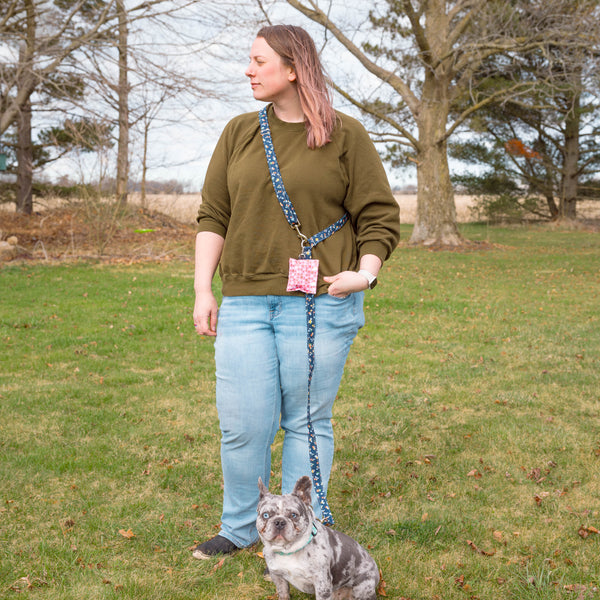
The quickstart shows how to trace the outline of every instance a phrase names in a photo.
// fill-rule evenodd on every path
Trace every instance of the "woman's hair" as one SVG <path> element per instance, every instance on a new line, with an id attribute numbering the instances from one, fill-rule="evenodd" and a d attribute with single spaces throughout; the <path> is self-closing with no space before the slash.
<path id="1" fill-rule="evenodd" d="M 301 106 L 305 116 L 305 122 L 307 133 L 307 143 L 310 148 L 322 147 L 331 140 L 331 135 L 336 123 L 337 117 L 332 105 L 332 98 L 314 42 L 308 33 L 300 27 L 289 25 L 264 26 L 256 36 L 263 38 L 268 44 L 282 59 L 285 65 L 293 68 L 296 75 L 296 82 Z"/>

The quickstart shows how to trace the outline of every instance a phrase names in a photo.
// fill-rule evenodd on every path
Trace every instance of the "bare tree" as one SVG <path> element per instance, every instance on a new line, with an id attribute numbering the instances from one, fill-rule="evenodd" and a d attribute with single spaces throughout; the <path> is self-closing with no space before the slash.
<path id="1" fill-rule="evenodd" d="M 26 48 L 22 61 L 18 61 L 19 68 L 14 69 L 10 63 L 0 63 L 2 91 L 2 99 L 0 119 L 0 134 L 7 130 L 15 120 L 24 105 L 28 102 L 35 90 L 72 57 L 73 53 L 84 45 L 107 33 L 107 26 L 113 17 L 113 0 L 95 2 L 93 14 L 85 0 L 66 0 L 58 6 L 48 0 L 9 0 L 0 6 L 0 31 L 7 44 L 20 45 L 24 40 Z M 41 20 L 44 26 L 40 32 L 37 26 Z"/>
<path id="2" fill-rule="evenodd" d="M 39 91 L 55 84 L 58 73 L 78 74 L 81 80 L 94 84 L 90 74 L 94 67 L 99 78 L 103 77 L 114 94 L 115 100 L 113 121 L 117 124 L 116 196 L 121 205 L 127 201 L 131 127 L 140 116 L 131 115 L 130 105 L 131 47 L 132 25 L 137 33 L 145 28 L 154 29 L 159 22 L 166 24 L 185 9 L 198 11 L 195 17 L 196 29 L 194 43 L 208 32 L 214 36 L 217 22 L 224 26 L 234 14 L 226 3 L 203 3 L 204 14 L 198 10 L 196 0 L 150 0 L 131 2 L 123 0 L 6 0 L 0 7 L 0 32 L 8 50 L 13 49 L 13 58 L 5 52 L 0 59 L 0 134 L 10 127 L 17 127 L 21 133 L 19 137 L 18 167 L 19 209 L 31 213 L 31 182 L 32 178 L 31 141 L 31 112 L 41 109 L 31 99 L 40 99 Z M 106 123 L 106 116 L 87 93 L 80 105 L 73 101 L 70 110 L 80 122 L 93 114 L 99 122 Z M 172 87 L 168 77 L 169 69 L 164 68 L 157 84 Z M 185 90 L 199 94 L 199 86 L 188 76 Z M 173 43 L 182 42 L 175 25 L 171 25 L 170 38 Z M 141 63 L 144 52 L 139 49 L 133 62 L 135 69 Z M 116 65 L 117 76 L 111 80 L 111 64 Z M 182 79 L 181 73 L 170 80 Z M 183 53 L 188 44 L 182 43 Z M 49 107 L 43 107 L 48 116 Z M 213 25 L 211 32 L 206 23 Z"/>
<path id="3" fill-rule="evenodd" d="M 510 56 L 534 48 L 543 48 L 551 44 L 567 46 L 578 43 L 577 34 L 585 23 L 578 10 L 565 15 L 564 0 L 531 1 L 527 0 L 387 0 L 377 3 L 361 26 L 352 30 L 350 23 L 342 24 L 346 11 L 334 0 L 321 3 L 317 0 L 285 0 L 288 4 L 322 27 L 326 40 L 332 37 L 348 51 L 380 84 L 365 91 L 362 79 L 362 89 L 352 90 L 347 86 L 335 85 L 339 93 L 374 119 L 380 139 L 392 143 L 394 153 L 403 155 L 417 166 L 418 193 L 417 216 L 410 242 L 423 244 L 460 245 L 463 240 L 458 228 L 447 154 L 447 141 L 476 111 L 495 101 L 524 93 L 532 84 L 518 79 L 496 82 L 493 73 L 484 78 L 479 77 L 481 64 L 492 55 Z"/>
<path id="4" fill-rule="evenodd" d="M 127 203 L 129 164 L 129 94 L 128 71 L 129 34 L 128 23 L 128 14 L 123 0 L 116 0 L 116 6 L 118 18 L 118 40 L 117 44 L 118 56 L 118 85 L 117 89 L 118 99 L 118 139 L 116 185 L 116 199 L 120 206 L 124 207 Z"/>
<path id="5" fill-rule="evenodd" d="M 103 29 L 111 18 L 111 3 L 100 0 L 91 3 L 80 0 L 63 0 L 59 3 L 48 0 L 11 0 L 0 7 L 0 29 L 6 44 L 3 59 L 0 63 L 0 135 L 13 125 L 17 127 L 17 210 L 31 214 L 32 208 L 33 148 L 32 137 L 32 114 L 34 93 L 43 89 L 60 88 L 61 73 L 69 64 L 76 50 L 104 33 Z M 18 56 L 12 63 L 10 59 L 11 51 Z"/>
<path id="6" fill-rule="evenodd" d="M 31 214 L 33 207 L 33 196 L 32 192 L 33 176 L 33 152 L 31 135 L 32 121 L 32 108 L 30 99 L 28 96 L 20 110 L 17 120 L 17 161 L 18 165 L 17 176 L 17 191 L 16 204 L 19 211 Z M 32 55 L 36 37 L 36 26 L 34 8 L 32 0 L 24 0 L 26 13 L 24 38 L 19 47 L 19 58 L 17 70 L 18 77 L 17 82 L 17 93 L 21 90 L 28 88 L 31 75 L 29 64 Z"/>

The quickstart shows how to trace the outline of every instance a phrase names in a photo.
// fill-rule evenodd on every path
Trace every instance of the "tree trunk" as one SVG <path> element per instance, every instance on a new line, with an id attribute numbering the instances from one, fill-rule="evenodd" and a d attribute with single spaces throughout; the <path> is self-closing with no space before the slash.
<path id="1" fill-rule="evenodd" d="M 458 230 L 454 194 L 449 172 L 447 148 L 445 135 L 450 105 L 447 94 L 449 84 L 443 74 L 427 74 L 423 89 L 423 99 L 421 109 L 418 117 L 419 141 L 417 156 L 417 213 L 410 242 L 415 244 L 453 246 L 461 245 L 464 241 Z"/>
<path id="2" fill-rule="evenodd" d="M 33 210 L 32 179 L 33 181 L 33 149 L 31 131 L 32 111 L 31 102 L 27 101 L 22 107 L 17 120 L 18 132 L 17 157 L 17 190 L 16 207 L 17 211 L 28 215 L 32 214 Z"/>
<path id="3" fill-rule="evenodd" d="M 426 245 L 433 245 L 454 246 L 461 245 L 464 241 L 458 230 L 457 224 L 453 190 L 448 167 L 446 143 L 439 143 L 425 149 L 418 154 L 418 160 L 417 181 L 418 185 L 417 204 L 417 214 L 410 242 Z"/>
<path id="4" fill-rule="evenodd" d="M 548 193 L 544 195 L 550 215 L 553 220 L 557 219 L 559 215 L 559 208 L 556 203 L 556 202 L 552 193 Z"/>
<path id="5" fill-rule="evenodd" d="M 30 215 L 33 211 L 33 197 L 32 192 L 33 170 L 32 119 L 31 91 L 34 87 L 31 82 L 34 78 L 31 59 L 35 46 L 36 31 L 35 8 L 33 0 L 26 0 L 25 4 L 26 14 L 26 38 L 20 45 L 19 50 L 18 77 L 17 94 L 26 94 L 24 102 L 20 105 L 17 120 L 17 187 L 16 208 L 18 212 Z"/>
<path id="6" fill-rule="evenodd" d="M 129 92 L 128 77 L 128 33 L 127 12 L 123 0 L 117 0 L 118 22 L 118 63 L 119 71 L 118 94 L 118 121 L 119 131 L 117 155 L 116 199 L 121 207 L 125 207 L 127 203 L 128 173 L 129 164 L 128 160 L 129 142 L 128 97 Z"/>
<path id="7" fill-rule="evenodd" d="M 148 144 L 149 128 L 150 124 L 148 119 L 144 119 L 144 124 L 143 149 L 142 167 L 141 188 L 141 206 L 144 210 L 146 207 L 146 188 L 147 166 L 147 154 Z"/>
<path id="8" fill-rule="evenodd" d="M 572 107 L 566 115 L 565 123 L 564 157 L 560 203 L 560 218 L 576 219 L 576 212 L 578 184 L 579 142 L 580 118 L 580 97 L 578 93 L 573 99 Z"/>

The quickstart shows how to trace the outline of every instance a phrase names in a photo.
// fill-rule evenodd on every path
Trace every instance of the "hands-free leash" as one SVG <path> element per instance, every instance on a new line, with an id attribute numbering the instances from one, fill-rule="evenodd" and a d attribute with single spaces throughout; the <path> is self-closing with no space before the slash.
<path id="1" fill-rule="evenodd" d="M 301 243 L 300 260 L 312 260 L 312 248 L 339 230 L 350 219 L 347 212 L 339 220 L 313 236 L 308 237 L 301 232 L 299 220 L 284 186 L 273 146 L 267 115 L 267 106 L 259 111 L 259 120 L 264 147 L 271 179 L 279 202 L 286 218 L 291 227 L 296 231 Z M 307 420 L 308 430 L 309 455 L 313 482 L 321 508 L 324 523 L 333 525 L 334 520 L 327 502 L 326 496 L 322 483 L 318 454 L 317 442 L 311 418 L 310 391 L 315 362 L 315 341 L 316 319 L 315 294 L 306 292 L 307 339 L 308 361 Z"/>

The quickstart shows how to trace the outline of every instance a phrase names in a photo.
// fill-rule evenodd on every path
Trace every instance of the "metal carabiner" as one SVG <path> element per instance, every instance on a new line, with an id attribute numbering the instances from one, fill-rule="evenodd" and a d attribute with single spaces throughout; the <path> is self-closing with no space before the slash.
<path id="1" fill-rule="evenodd" d="M 299 223 L 297 223 L 292 226 L 295 230 L 300 240 L 301 244 L 301 254 L 304 254 L 305 250 L 305 248 L 310 248 L 310 243 L 308 237 L 303 234 L 300 230 L 299 227 Z"/>

